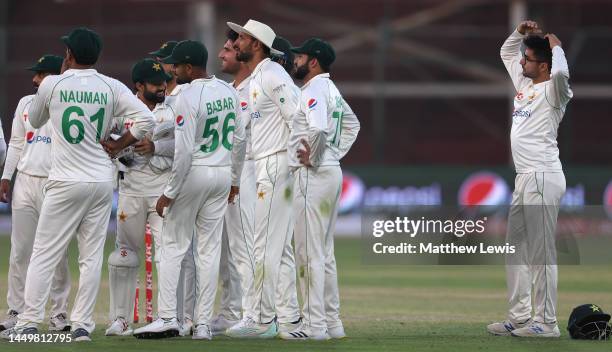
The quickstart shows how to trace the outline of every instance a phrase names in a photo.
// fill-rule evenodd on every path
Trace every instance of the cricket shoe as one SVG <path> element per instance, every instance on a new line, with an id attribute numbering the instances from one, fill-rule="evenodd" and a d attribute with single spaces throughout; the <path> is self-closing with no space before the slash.
<path id="1" fill-rule="evenodd" d="M 209 325 L 205 324 L 199 324 L 194 327 L 192 339 L 197 340 L 212 340 L 212 334 Z"/>
<path id="2" fill-rule="evenodd" d="M 505 320 L 501 322 L 498 322 L 487 325 L 487 330 L 490 334 L 498 336 L 510 336 L 512 331 L 528 326 L 533 320 L 529 319 L 527 321 L 521 322 L 516 323 L 509 320 Z"/>
<path id="3" fill-rule="evenodd" d="M 49 328 L 49 331 L 61 331 L 66 332 L 70 331 L 71 327 L 69 323 L 66 318 L 66 316 L 64 313 L 60 313 L 50 318 Z"/>
<path id="4" fill-rule="evenodd" d="M 179 334 L 180 336 L 184 336 L 191 335 L 193 332 L 193 322 L 192 320 L 188 318 L 184 318 L 184 320 L 182 324 L 180 325 Z"/>
<path id="5" fill-rule="evenodd" d="M 328 328 L 328 332 L 329 336 L 333 339 L 342 339 L 347 337 L 347 336 L 343 327 L 343 325 L 340 325 L 332 328 Z"/>
<path id="6" fill-rule="evenodd" d="M 279 332 L 279 337 L 284 340 L 317 340 L 321 341 L 324 340 L 328 340 L 331 338 L 327 332 L 327 329 L 324 328 L 320 329 L 312 329 L 306 326 L 306 324 L 300 323 L 298 327 L 291 331 L 287 331 Z"/>
<path id="7" fill-rule="evenodd" d="M 129 325 L 125 319 L 120 317 L 113 321 L 109 327 L 105 330 L 105 336 L 125 336 L 132 335 L 133 331 L 129 326 Z"/>
<path id="8" fill-rule="evenodd" d="M 12 328 L 16 325 L 18 318 L 18 312 L 14 310 L 9 310 L 9 311 L 6 318 L 5 319 L 1 324 L 0 322 L 0 331 L 2 331 L 7 330 Z"/>
<path id="9" fill-rule="evenodd" d="M 517 337 L 537 337 L 552 338 L 556 338 L 560 337 L 560 331 L 556 323 L 548 324 L 541 323 L 537 322 L 533 322 L 525 327 L 515 329 L 511 333 L 512 336 Z"/>
<path id="10" fill-rule="evenodd" d="M 147 339 L 152 339 L 167 338 L 179 336 L 179 331 L 180 329 L 178 321 L 176 318 L 165 319 L 163 318 L 159 318 L 148 325 L 134 330 L 134 335 L 136 338 Z"/>
<path id="11" fill-rule="evenodd" d="M 278 328 L 279 334 L 282 333 L 290 332 L 299 329 L 302 325 L 302 317 L 299 318 L 299 319 L 293 322 L 285 323 L 280 323 L 278 324 Z"/>
<path id="12" fill-rule="evenodd" d="M 276 321 L 274 319 L 272 322 L 265 324 L 256 323 L 251 317 L 244 318 L 238 323 L 231 327 L 226 330 L 225 335 L 230 337 L 237 338 L 254 338 L 265 339 L 274 338 L 278 333 L 278 329 Z"/>
<path id="13" fill-rule="evenodd" d="M 78 342 L 87 342 L 91 341 L 90 333 L 85 329 L 83 328 L 76 328 L 72 333 L 72 337 L 73 341 Z"/>
<path id="14" fill-rule="evenodd" d="M 21 336 L 34 335 L 38 334 L 37 324 L 31 323 L 33 324 L 28 324 L 22 327 L 14 327 L 7 329 L 3 330 L 0 334 L 0 339 L 13 341 L 21 337 Z"/>
<path id="15" fill-rule="evenodd" d="M 211 328 L 212 335 L 215 336 L 224 334 L 227 329 L 239 323 L 241 321 L 239 320 L 231 320 L 227 319 L 222 315 L 218 315 L 218 316 L 214 318 L 211 322 L 210 328 Z"/>

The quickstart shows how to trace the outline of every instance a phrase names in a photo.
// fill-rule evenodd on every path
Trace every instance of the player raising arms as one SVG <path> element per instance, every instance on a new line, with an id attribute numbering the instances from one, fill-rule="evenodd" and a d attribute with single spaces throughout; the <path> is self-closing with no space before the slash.
<path id="1" fill-rule="evenodd" d="M 557 131 L 569 101 L 573 95 L 568 83 L 569 69 L 560 41 L 554 34 L 540 35 L 541 31 L 537 23 L 532 21 L 523 21 L 504 43 L 501 49 L 501 58 L 510 76 L 517 93 L 515 98 L 511 134 L 511 147 L 515 168 L 517 173 L 508 222 L 507 241 L 517 247 L 516 254 L 508 257 L 506 266 L 509 304 L 508 320 L 488 325 L 486 330 L 495 335 L 510 335 L 522 337 L 560 337 L 556 316 L 558 271 L 556 263 L 555 232 L 560 201 L 565 192 L 566 184 L 557 146 Z M 535 313 L 532 319 L 531 295 L 533 285 Z M 521 42 L 526 48 L 521 54 Z"/>
<path id="2" fill-rule="evenodd" d="M 32 128 L 28 120 L 28 109 L 35 95 L 27 95 L 20 100 L 14 115 L 10 141 L 0 187 L 1 191 L 0 201 L 6 202 L 11 201 L 12 216 L 11 251 L 8 278 L 8 290 L 7 301 L 9 309 L 7 319 L 0 324 L 0 330 L 11 329 L 17 321 L 17 314 L 24 311 L 24 293 L 26 276 L 43 198 L 43 188 L 47 180 L 51 163 L 51 137 L 50 125 L 45 125 L 38 129 Z M 50 299 L 52 303 L 49 330 L 70 330 L 67 320 L 67 304 L 71 283 L 67 257 L 63 254 L 53 277 Z M 63 58 L 55 55 L 43 55 L 29 70 L 35 72 L 32 82 L 37 89 L 44 78 L 50 75 L 60 74 Z M 12 199 L 9 199 L 10 183 L 16 168 L 17 172 Z"/>
<path id="3" fill-rule="evenodd" d="M 192 241 L 194 227 L 196 232 L 194 242 L 196 269 L 198 280 L 194 321 L 193 339 L 212 339 L 210 326 L 218 279 L 223 220 L 227 205 L 238 193 L 246 143 L 242 122 L 238 115 L 238 100 L 235 90 L 228 84 L 212 76 L 207 76 L 206 67 L 208 54 L 204 45 L 200 42 L 188 40 L 178 43 L 171 54 L 164 62 L 174 64 L 178 79 L 191 81 L 179 94 L 176 106 L 175 155 L 171 175 L 165 190 L 159 199 L 156 208 L 160 216 L 167 210 L 163 227 L 159 280 L 158 319 L 149 325 L 135 330 L 134 335 L 141 338 L 175 337 L 179 332 L 176 295 L 182 261 Z"/>
<path id="4" fill-rule="evenodd" d="M 98 34 L 86 28 L 78 28 L 62 38 L 67 47 L 64 65 L 69 69 L 59 76 L 50 76 L 43 80 L 29 110 L 29 120 L 32 128 L 39 128 L 49 121 L 52 141 L 51 167 L 41 210 L 25 286 L 25 308 L 14 328 L 3 332 L 3 337 L 22 334 L 36 334 L 38 325 L 44 319 L 44 308 L 48 298 L 53 274 L 71 239 L 76 235 L 79 249 L 79 286 L 71 316 L 73 340 L 78 341 L 89 341 L 91 332 L 95 329 L 93 313 L 101 279 L 104 246 L 112 204 L 113 180 L 113 169 L 111 160 L 107 152 L 113 154 L 142 138 L 153 127 L 153 116 L 147 107 L 121 82 L 98 73 L 93 67 L 101 51 L 102 43 Z M 108 136 L 115 116 L 130 117 L 135 122 L 119 140 L 104 142 Z"/>

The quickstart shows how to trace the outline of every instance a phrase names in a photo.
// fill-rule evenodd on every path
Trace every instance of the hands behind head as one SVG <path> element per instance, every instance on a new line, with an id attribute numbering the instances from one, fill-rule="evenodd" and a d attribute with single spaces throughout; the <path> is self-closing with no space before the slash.
<path id="1" fill-rule="evenodd" d="M 523 35 L 541 35 L 542 31 L 537 22 L 529 20 L 521 22 L 517 28 L 518 32 Z M 557 46 L 561 46 L 561 42 L 555 34 L 549 33 L 545 35 L 544 34 L 544 38 L 548 39 L 551 49 Z"/>

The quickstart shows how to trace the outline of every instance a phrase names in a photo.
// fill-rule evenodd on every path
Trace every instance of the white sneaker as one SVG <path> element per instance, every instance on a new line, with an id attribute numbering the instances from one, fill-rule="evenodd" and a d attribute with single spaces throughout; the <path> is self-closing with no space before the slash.
<path id="1" fill-rule="evenodd" d="M 9 311 L 5 319 L 5 320 L 0 323 L 0 331 L 11 329 L 16 325 L 18 318 L 18 312 L 14 310 L 9 310 Z"/>
<path id="2" fill-rule="evenodd" d="M 279 334 L 281 333 L 285 333 L 294 331 L 298 329 L 302 326 L 302 317 L 300 317 L 297 321 L 293 322 L 285 323 L 280 323 L 278 324 L 278 328 Z"/>
<path id="3" fill-rule="evenodd" d="M 204 339 L 208 340 L 212 340 L 212 334 L 209 325 L 205 324 L 197 324 L 193 330 L 193 334 L 192 339 L 196 340 L 200 340 Z"/>
<path id="4" fill-rule="evenodd" d="M 66 316 L 64 313 L 60 313 L 50 318 L 49 331 L 70 331 L 71 327 L 69 323 L 66 318 Z"/>
<path id="5" fill-rule="evenodd" d="M 175 337 L 179 335 L 179 329 L 180 329 L 178 321 L 176 318 L 167 319 L 160 318 L 147 325 L 137 329 L 133 333 L 136 338 L 149 339 L 164 338 Z"/>
<path id="6" fill-rule="evenodd" d="M 119 317 L 113 321 L 109 327 L 105 332 L 105 336 L 125 336 L 132 335 L 133 331 L 129 326 L 129 325 L 125 319 L 121 317 Z"/>
<path id="7" fill-rule="evenodd" d="M 193 332 L 193 322 L 191 319 L 187 318 L 185 318 L 183 322 L 180 326 L 179 333 L 180 336 L 184 336 L 191 335 Z"/>
<path id="8" fill-rule="evenodd" d="M 13 328 L 3 330 L 0 334 L 0 339 L 9 340 L 13 340 L 22 335 L 38 334 L 37 324 L 33 323 L 30 323 L 26 325 L 21 327 L 11 327 Z"/>
<path id="9" fill-rule="evenodd" d="M 333 339 L 341 339 L 346 338 L 346 334 L 342 325 L 331 328 L 328 328 L 328 332 L 329 336 Z"/>
<path id="10" fill-rule="evenodd" d="M 550 324 L 546 324 L 537 322 L 534 322 L 529 325 L 525 327 L 516 329 L 511 332 L 511 335 L 515 337 L 539 337 L 556 338 L 560 337 L 560 332 L 557 323 Z"/>
<path id="11" fill-rule="evenodd" d="M 487 331 L 491 334 L 498 336 L 510 336 L 512 331 L 516 329 L 523 328 L 529 325 L 532 321 L 531 319 L 525 320 L 527 321 L 517 323 L 509 320 L 505 320 L 501 322 L 498 322 L 487 325 Z"/>
<path id="12" fill-rule="evenodd" d="M 270 338 L 274 338 L 278 334 L 278 330 L 277 325 L 275 320 L 267 324 L 261 324 L 257 323 L 249 317 L 244 318 L 238 323 L 231 327 L 226 330 L 225 335 L 236 338 L 259 338 L 263 339 Z"/>
<path id="13" fill-rule="evenodd" d="M 311 329 L 304 324 L 300 323 L 298 327 L 291 331 L 287 331 L 279 332 L 279 338 L 286 340 L 328 340 L 331 338 L 327 332 L 327 329 L 316 329 L 318 330 Z"/>
<path id="14" fill-rule="evenodd" d="M 224 334 L 227 329 L 239 323 L 241 321 L 239 320 L 232 320 L 226 319 L 223 315 L 219 315 L 216 317 L 211 321 L 210 328 L 211 331 L 213 336 L 221 335 Z"/>

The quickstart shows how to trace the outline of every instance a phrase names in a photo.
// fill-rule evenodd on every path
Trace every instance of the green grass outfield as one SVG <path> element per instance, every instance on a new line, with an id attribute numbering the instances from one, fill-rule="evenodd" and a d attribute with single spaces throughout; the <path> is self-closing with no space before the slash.
<path id="1" fill-rule="evenodd" d="M 398 350 L 407 351 L 555 351 L 612 351 L 612 342 L 584 341 L 571 341 L 566 330 L 567 318 L 573 306 L 584 303 L 596 303 L 612 311 L 612 283 L 609 266 L 559 266 L 560 279 L 558 308 L 562 338 L 554 340 L 529 340 L 507 337 L 496 337 L 486 334 L 485 325 L 494 320 L 503 319 L 506 311 L 505 275 L 503 266 L 378 266 L 361 264 L 361 251 L 358 239 L 337 239 L 336 246 L 340 287 L 342 315 L 348 338 L 337 341 L 315 342 L 271 340 L 262 341 L 244 340 L 231 340 L 222 336 L 211 341 L 194 341 L 189 338 L 178 338 L 162 340 L 138 340 L 131 337 L 109 338 L 102 336 L 107 323 L 109 293 L 105 260 L 103 279 L 96 307 L 96 319 L 99 324 L 93 335 L 93 342 L 86 344 L 21 344 L 0 342 L 0 351 L 148 351 L 263 351 L 267 350 L 384 351 Z M 7 287 L 6 278 L 8 267 L 9 241 L 8 236 L 0 236 L 0 299 L 4 310 Z M 77 279 L 76 248 L 73 242 L 70 253 L 74 287 Z M 105 259 L 113 245 L 114 238 L 108 237 Z"/>

